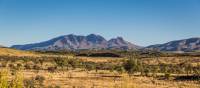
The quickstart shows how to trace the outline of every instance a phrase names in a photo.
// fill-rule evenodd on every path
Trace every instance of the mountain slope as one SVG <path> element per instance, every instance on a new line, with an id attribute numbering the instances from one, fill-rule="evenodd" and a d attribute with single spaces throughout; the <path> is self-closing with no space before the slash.
<path id="1" fill-rule="evenodd" d="M 51 39 L 51 40 L 46 41 L 39 43 L 30 44 L 22 45 L 15 45 L 11 47 L 13 48 L 23 50 L 71 50 L 88 49 L 121 49 L 125 50 L 130 49 L 136 49 L 140 48 L 136 45 L 132 44 L 131 43 L 126 41 L 123 38 L 119 37 L 121 38 L 112 39 L 108 41 L 103 37 L 99 35 L 91 34 L 87 36 L 81 36 L 70 34 L 71 35 L 66 35 Z"/>
<path id="2" fill-rule="evenodd" d="M 116 37 L 118 38 L 114 38 L 108 41 L 108 48 L 111 49 L 140 49 L 140 47 L 129 42 L 124 40 L 122 37 Z"/>
<path id="3" fill-rule="evenodd" d="M 198 38 L 192 38 L 180 40 L 172 41 L 164 44 L 152 45 L 145 48 L 152 49 L 156 49 L 162 51 L 193 51 L 200 50 L 200 38 L 196 37 Z"/>

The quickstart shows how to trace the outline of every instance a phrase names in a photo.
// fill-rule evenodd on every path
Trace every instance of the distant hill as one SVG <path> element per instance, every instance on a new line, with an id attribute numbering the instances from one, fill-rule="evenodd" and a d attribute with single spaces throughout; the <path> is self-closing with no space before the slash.
<path id="1" fill-rule="evenodd" d="M 54 38 L 50 40 L 39 43 L 28 44 L 24 45 L 15 45 L 10 48 L 13 48 L 23 50 L 48 50 L 52 51 L 57 50 L 73 50 L 90 49 L 119 49 L 123 50 L 134 49 L 139 49 L 140 47 L 131 43 L 127 41 L 126 41 L 121 37 L 114 38 L 110 40 L 107 40 L 103 37 L 99 35 L 93 34 L 92 34 L 85 36 L 77 35 L 69 34 L 71 35 L 66 35 Z"/>
<path id="2" fill-rule="evenodd" d="M 173 41 L 163 44 L 152 45 L 145 48 L 151 49 L 154 49 L 162 51 L 185 51 L 183 52 L 192 51 L 199 51 L 200 49 L 200 38 L 198 37 L 194 38 L 192 38 L 180 40 Z"/>

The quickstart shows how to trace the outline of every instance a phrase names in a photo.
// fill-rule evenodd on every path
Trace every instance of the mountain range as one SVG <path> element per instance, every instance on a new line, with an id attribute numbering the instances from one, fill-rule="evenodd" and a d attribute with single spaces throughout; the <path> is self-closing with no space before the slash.
<path id="1" fill-rule="evenodd" d="M 190 51 L 196 51 L 200 50 L 200 39 L 199 37 L 186 39 L 172 41 L 162 44 L 151 45 L 146 47 L 142 47 L 131 43 L 125 40 L 121 37 L 113 38 L 109 40 L 107 40 L 103 37 L 99 35 L 93 34 L 88 35 L 86 36 L 70 34 L 71 35 L 66 35 L 57 37 L 43 42 L 30 44 L 20 45 L 14 45 L 10 48 L 13 48 L 23 50 L 50 50 L 48 51 L 55 50 L 73 50 L 92 49 L 98 49 L 96 50 L 105 49 L 110 49 L 129 50 L 142 50 L 146 49 L 162 51 L 181 51 L 185 52 Z"/>
<path id="2" fill-rule="evenodd" d="M 184 52 L 191 51 L 196 51 L 200 50 L 200 38 L 198 37 L 194 38 L 192 38 L 179 40 L 173 41 L 166 43 L 162 44 L 152 45 L 145 48 L 149 49 L 155 49 L 161 51 L 186 51 Z"/>
<path id="3" fill-rule="evenodd" d="M 140 49 L 141 47 L 124 40 L 122 37 L 113 38 L 109 40 L 107 40 L 103 37 L 99 35 L 93 34 L 92 34 L 85 36 L 70 34 L 71 35 L 66 35 L 57 37 L 43 42 L 30 44 L 20 45 L 15 45 L 10 48 L 13 48 L 23 50 L 56 50 L 74 50 L 91 49 L 116 49 L 125 50 L 136 49 Z"/>

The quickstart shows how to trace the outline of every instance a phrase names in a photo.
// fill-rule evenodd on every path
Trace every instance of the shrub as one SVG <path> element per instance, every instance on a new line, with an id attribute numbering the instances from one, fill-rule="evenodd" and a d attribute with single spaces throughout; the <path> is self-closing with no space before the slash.
<path id="1" fill-rule="evenodd" d="M 8 62 L 3 62 L 2 64 L 1 62 L 1 67 L 7 67 Z"/>
<path id="2" fill-rule="evenodd" d="M 73 67 L 71 68 L 76 68 L 81 66 L 80 60 L 79 62 L 77 59 L 68 59 L 67 63 L 71 66 Z"/>
<path id="3" fill-rule="evenodd" d="M 170 79 L 171 74 L 169 73 L 165 73 L 165 79 Z"/>
<path id="4" fill-rule="evenodd" d="M 22 68 L 22 64 L 21 63 L 17 63 L 17 68 L 18 70 Z"/>
<path id="5" fill-rule="evenodd" d="M 44 59 L 39 59 L 39 62 L 41 66 L 43 65 L 44 61 Z"/>
<path id="6" fill-rule="evenodd" d="M 61 67 L 63 69 L 65 65 L 66 61 L 65 59 L 61 58 L 58 58 L 54 59 L 54 61 L 58 67 Z"/>
<path id="7" fill-rule="evenodd" d="M 140 71 L 141 65 L 139 61 L 139 60 L 131 58 L 132 59 L 127 60 L 123 65 L 126 71 L 130 74 L 132 74 L 136 72 Z"/>
<path id="8" fill-rule="evenodd" d="M 42 69 L 41 68 L 39 65 L 35 65 L 34 64 L 33 69 L 38 70 Z"/>
<path id="9" fill-rule="evenodd" d="M 89 70 L 87 71 L 95 70 L 96 66 L 94 63 L 84 63 L 85 65 L 85 69 Z"/>
<path id="10" fill-rule="evenodd" d="M 125 70 L 123 66 L 117 66 L 116 65 L 115 70 L 121 74 L 125 72 Z"/>
<path id="11" fill-rule="evenodd" d="M 149 76 L 150 70 L 147 68 L 145 68 L 144 71 L 145 76 Z"/>
<path id="12" fill-rule="evenodd" d="M 34 64 L 39 64 L 40 63 L 39 59 L 36 59 L 32 60 Z"/>
<path id="13" fill-rule="evenodd" d="M 24 65 L 25 69 L 31 69 L 31 65 L 30 64 L 26 64 Z"/>
<path id="14" fill-rule="evenodd" d="M 53 72 L 52 73 L 56 71 L 57 67 L 49 67 L 47 68 L 49 72 Z"/>
<path id="15" fill-rule="evenodd" d="M 43 86 L 44 80 L 45 82 L 45 77 L 43 76 L 37 75 L 35 78 L 35 80 L 40 84 L 38 85 Z"/>
<path id="16" fill-rule="evenodd" d="M 13 64 L 9 64 L 9 68 L 14 69 L 15 69 L 15 65 Z"/>
<path id="17" fill-rule="evenodd" d="M 37 75 L 37 76 L 31 79 L 26 79 L 22 82 L 24 82 L 24 87 L 27 88 L 44 88 L 44 85 L 43 85 L 45 78 L 44 76 Z M 48 86 L 48 88 L 49 88 L 49 87 Z"/>
<path id="18" fill-rule="evenodd" d="M 22 82 L 24 82 L 24 87 L 27 88 L 35 88 L 35 83 L 34 79 L 26 79 Z"/>

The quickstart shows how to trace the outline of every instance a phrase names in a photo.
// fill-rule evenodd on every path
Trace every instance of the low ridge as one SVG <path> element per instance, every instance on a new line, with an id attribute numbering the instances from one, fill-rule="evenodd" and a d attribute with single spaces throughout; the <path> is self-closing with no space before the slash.
<path id="1" fill-rule="evenodd" d="M 163 44 L 152 45 L 145 48 L 151 49 L 155 49 L 161 51 L 185 51 L 183 52 L 192 51 L 196 51 L 200 50 L 200 38 L 199 37 L 193 38 L 192 38 L 180 40 L 173 41 Z"/>

